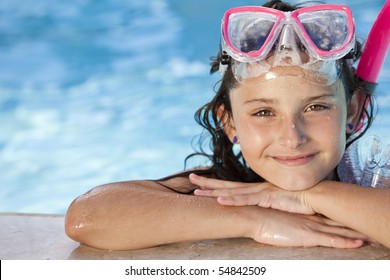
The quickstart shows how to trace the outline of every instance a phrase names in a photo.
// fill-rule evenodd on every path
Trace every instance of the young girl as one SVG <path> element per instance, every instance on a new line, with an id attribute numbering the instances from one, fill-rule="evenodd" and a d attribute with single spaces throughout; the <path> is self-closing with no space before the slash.
<path id="1" fill-rule="evenodd" d="M 243 7 L 228 10 L 223 17 L 221 51 L 212 64 L 211 72 L 221 71 L 222 82 L 213 100 L 197 111 L 197 120 L 211 135 L 212 154 L 208 155 L 202 150 L 196 154 L 206 155 L 210 160 L 211 166 L 177 174 L 158 180 L 130 181 L 109 184 L 97 187 L 76 199 L 69 207 L 66 218 L 66 232 L 74 240 L 97 248 L 117 250 L 144 248 L 169 243 L 194 240 L 241 237 L 248 237 L 262 243 L 286 246 L 324 246 L 342 248 L 354 248 L 362 246 L 365 241 L 377 241 L 390 247 L 390 189 L 365 188 L 340 182 L 336 169 L 342 158 L 346 147 L 365 132 L 372 122 L 371 95 L 363 88 L 364 84 L 358 80 L 352 65 L 360 56 L 360 45 L 356 42 L 352 17 L 347 7 L 335 5 L 321 5 L 298 9 L 280 1 L 272 1 L 261 7 Z"/>

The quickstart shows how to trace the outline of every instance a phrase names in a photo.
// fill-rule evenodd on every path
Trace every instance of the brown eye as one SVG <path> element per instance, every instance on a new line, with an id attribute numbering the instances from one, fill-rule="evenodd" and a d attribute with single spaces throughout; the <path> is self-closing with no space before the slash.
<path id="1" fill-rule="evenodd" d="M 261 110 L 257 112 L 253 115 L 260 117 L 266 117 L 273 116 L 273 114 L 271 110 Z"/>
<path id="2" fill-rule="evenodd" d="M 307 107 L 306 111 L 319 111 L 326 110 L 330 107 L 319 104 L 313 104 L 315 105 L 311 105 Z"/>

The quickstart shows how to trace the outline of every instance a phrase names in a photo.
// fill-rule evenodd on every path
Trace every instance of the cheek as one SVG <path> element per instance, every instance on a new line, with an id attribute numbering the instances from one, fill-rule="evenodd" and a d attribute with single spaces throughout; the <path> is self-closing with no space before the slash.
<path id="1" fill-rule="evenodd" d="M 346 132 L 345 123 L 346 117 L 342 114 L 338 115 L 325 117 L 327 118 L 319 125 L 316 125 L 314 129 L 313 135 L 317 135 L 317 140 L 323 143 L 327 150 L 332 153 L 336 161 L 341 159 L 345 149 L 346 141 Z"/>
<path id="2" fill-rule="evenodd" d="M 345 137 L 345 134 L 344 119 L 342 116 L 328 116 L 323 119 L 317 123 L 312 125 L 312 128 L 316 130 L 316 134 L 323 135 L 324 137 L 332 139 L 333 138 L 339 138 L 343 136 Z"/>
<path id="3" fill-rule="evenodd" d="M 268 149 L 273 146 L 277 143 L 276 139 L 277 131 L 273 125 L 269 125 L 256 123 L 252 123 L 248 121 L 244 121 L 237 131 L 240 138 L 240 149 L 245 160 L 249 166 L 250 166 L 261 176 L 263 175 L 261 170 L 263 169 L 262 165 L 259 166 L 259 159 L 263 157 Z"/>
<path id="4" fill-rule="evenodd" d="M 254 148 L 258 149 L 265 145 L 270 141 L 270 136 L 274 134 L 272 125 L 263 124 L 265 123 L 259 124 L 258 122 L 245 118 L 241 118 L 239 124 L 237 127 L 237 133 L 239 136 L 241 148 L 244 150 L 249 150 Z"/>

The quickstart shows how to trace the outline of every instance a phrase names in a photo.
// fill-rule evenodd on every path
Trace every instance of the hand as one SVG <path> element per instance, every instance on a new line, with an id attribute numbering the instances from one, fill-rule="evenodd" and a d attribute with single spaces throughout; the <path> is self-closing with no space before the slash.
<path id="1" fill-rule="evenodd" d="M 294 192 L 281 189 L 269 183 L 249 183 L 233 182 L 202 177 L 192 174 L 189 177 L 192 183 L 202 188 L 195 190 L 195 195 L 213 197 L 217 197 L 218 202 L 222 205 L 240 206 L 251 205 L 256 205 L 265 208 L 274 208 L 282 211 L 267 209 L 259 209 L 259 213 L 264 213 L 259 219 L 253 222 L 255 228 L 252 232 L 251 237 L 255 240 L 262 243 L 281 246 L 322 246 L 340 248 L 356 248 L 362 246 L 366 240 L 372 242 L 368 237 L 354 230 L 344 227 L 344 226 L 325 217 L 314 215 L 316 213 L 307 201 L 305 191 Z"/>
<path id="2" fill-rule="evenodd" d="M 339 224 L 331 220 L 324 217 L 289 213 L 270 209 L 262 209 L 266 211 L 261 220 L 261 224 L 254 232 L 252 238 L 258 242 L 271 245 L 284 246 L 299 246 L 308 247 L 321 246 L 339 248 L 356 248 L 361 247 L 368 238 L 364 235 L 351 229 L 346 228 Z"/>
<path id="3" fill-rule="evenodd" d="M 277 187 L 267 182 L 261 183 L 250 183 L 234 182 L 207 178 L 192 174 L 188 177 L 192 183 L 200 187 L 200 189 L 195 190 L 194 194 L 200 196 L 216 197 L 219 204 L 224 205 L 235 206 L 256 205 L 265 208 L 271 208 L 289 212 L 304 214 L 315 214 L 315 212 L 307 200 L 305 191 L 288 191 Z"/>

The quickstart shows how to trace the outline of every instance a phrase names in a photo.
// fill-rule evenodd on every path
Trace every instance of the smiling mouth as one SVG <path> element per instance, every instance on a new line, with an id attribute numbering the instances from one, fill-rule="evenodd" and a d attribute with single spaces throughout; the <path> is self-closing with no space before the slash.
<path id="1" fill-rule="evenodd" d="M 311 155 L 297 156 L 280 156 L 272 157 L 274 160 L 283 165 L 288 166 L 299 166 L 304 165 L 308 163 L 314 159 L 317 154 L 309 154 Z"/>

